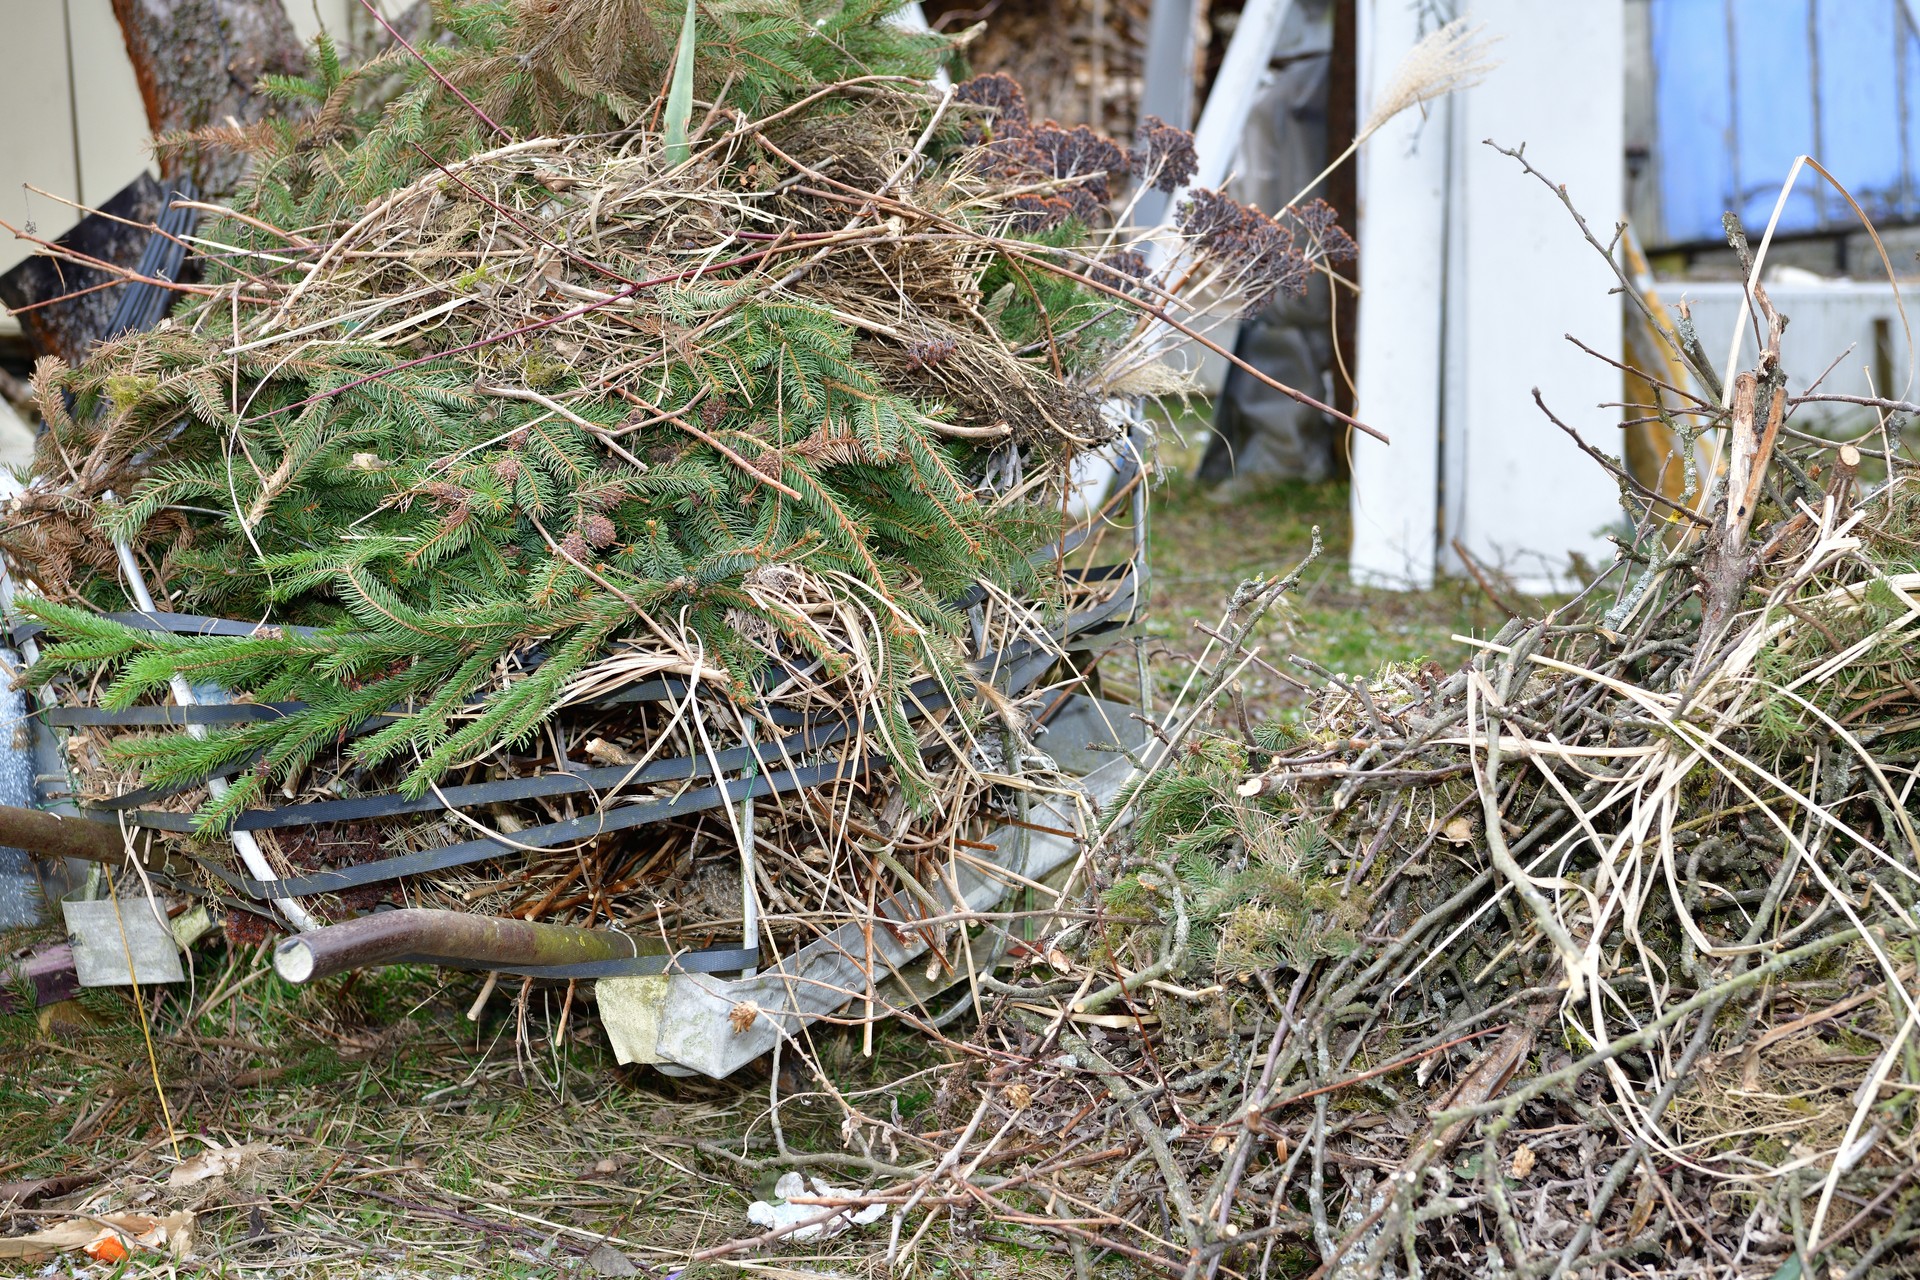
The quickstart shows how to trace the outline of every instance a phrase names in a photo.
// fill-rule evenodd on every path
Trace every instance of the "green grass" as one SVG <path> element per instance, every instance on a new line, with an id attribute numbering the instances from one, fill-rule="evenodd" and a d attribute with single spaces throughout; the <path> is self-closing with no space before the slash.
<path id="1" fill-rule="evenodd" d="M 171 1131 L 159 1105 L 140 1021 L 129 992 L 102 988 L 49 1011 L 0 1015 L 0 1182 L 78 1175 L 79 1187 L 11 1220 L 0 1210 L 0 1234 L 17 1234 L 73 1211 L 196 1212 L 196 1254 L 207 1274 L 345 1278 L 403 1276 L 544 1279 L 595 1275 L 580 1255 L 600 1236 L 659 1275 L 701 1248 L 759 1233 L 745 1219 L 748 1201 L 771 1194 L 768 1063 L 753 1064 L 728 1081 L 676 1080 L 614 1063 L 581 986 L 563 1045 L 554 1046 L 564 989 L 531 992 L 522 1043 L 517 981 L 503 980 L 476 1025 L 464 1017 L 481 984 L 478 975 L 401 966 L 294 989 L 270 973 L 202 1017 L 191 1013 L 222 981 L 266 962 L 258 953 L 226 958 L 212 941 L 199 948 L 199 983 L 147 992 L 156 1068 L 173 1118 Z M 905 1276 L 982 1274 L 1064 1280 L 1069 1270 L 1054 1248 L 1002 1225 L 959 1239 L 944 1224 L 932 1231 Z M 851 1096 L 946 1059 L 945 1051 L 896 1024 L 880 1024 L 868 1058 L 857 1028 L 813 1027 L 809 1036 L 834 1087 Z M 789 1072 L 779 1084 L 782 1097 L 813 1090 L 783 1112 L 785 1140 L 797 1151 L 842 1152 L 841 1111 L 808 1072 Z M 786 1245 L 740 1255 L 739 1261 L 855 1275 L 886 1237 L 877 1226 L 821 1244 Z M 275 1149 L 235 1175 L 177 1189 L 167 1185 L 175 1138 L 188 1158 L 213 1141 L 270 1143 Z M 952 1123 L 923 1089 L 906 1106 L 929 1124 Z M 167 1260 L 139 1255 L 116 1275 L 164 1275 Z M 739 1274 L 725 1258 L 688 1268 L 687 1279 Z M 840 1186 L 874 1181 L 858 1170 L 814 1169 Z M 0 1276 L 41 1274 L 43 1263 L 0 1265 Z"/>
<path id="2" fill-rule="evenodd" d="M 1448 580 L 1428 591 L 1390 591 L 1357 586 L 1350 581 L 1347 557 L 1350 525 L 1347 484 L 1279 481 L 1226 502 L 1217 501 L 1190 478 L 1195 450 L 1163 449 L 1161 462 L 1166 475 L 1152 497 L 1150 552 L 1153 574 L 1150 616 L 1145 629 L 1161 656 L 1159 682 L 1171 689 L 1184 674 L 1183 656 L 1197 654 L 1207 639 L 1194 625 L 1217 626 L 1227 599 L 1241 582 L 1258 574 L 1273 575 L 1291 570 L 1309 551 L 1314 526 L 1319 526 L 1325 550 L 1305 574 L 1299 590 L 1269 615 L 1265 634 L 1258 637 L 1262 657 L 1284 671 L 1312 680 L 1284 661 L 1295 653 L 1336 672 L 1361 676 L 1384 664 L 1432 660 L 1450 669 L 1466 657 L 1466 647 L 1450 639 L 1453 634 L 1487 634 L 1507 618 L 1473 583 Z M 1245 684 L 1250 715 L 1282 714 L 1298 705 L 1304 695 L 1255 667 Z"/>

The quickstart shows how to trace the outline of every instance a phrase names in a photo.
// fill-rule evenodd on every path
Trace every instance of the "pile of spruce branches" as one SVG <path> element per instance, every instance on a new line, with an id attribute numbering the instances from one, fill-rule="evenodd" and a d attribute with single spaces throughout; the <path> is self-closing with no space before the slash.
<path id="1" fill-rule="evenodd" d="M 1303 282 L 1313 262 L 1351 248 L 1319 208 L 1283 223 L 1204 191 L 1157 245 L 1137 244 L 1126 217 L 1139 191 L 1180 186 L 1193 171 L 1192 137 L 1154 122 L 1130 145 L 1030 118 L 1018 85 L 994 75 L 943 88 L 932 77 L 956 60 L 948 40 L 893 23 L 894 0 L 773 0 L 721 7 L 662 0 L 599 6 L 446 3 L 435 36 L 345 68 L 322 36 L 309 79 L 268 82 L 287 110 L 263 123 L 174 141 L 244 150 L 250 177 L 192 241 L 203 283 L 159 328 L 107 342 L 77 369 L 45 361 L 35 374 L 47 431 L 0 543 L 45 635 L 32 677 L 57 700 L 118 710 L 169 703 L 179 681 L 284 712 L 204 732 L 92 729 L 69 742 L 88 797 L 107 801 L 138 786 L 211 836 L 259 805 L 438 787 L 584 765 L 702 755 L 826 711 L 860 726 L 841 750 L 850 771 L 890 766 L 869 807 L 970 804 L 994 763 L 965 745 L 984 713 L 975 663 L 1016 637 L 1043 635 L 1088 595 L 1058 547 L 1086 517 L 1070 500 L 1073 458 L 1114 446 L 1136 398 L 1184 386 L 1159 358 L 1170 344 Z M 470 837 L 477 820 L 440 817 L 319 837 L 336 863 Z M 246 622 L 243 634 L 179 634 L 109 618 L 137 600 L 136 575 L 163 610 Z M 691 692 L 671 716 L 616 695 L 664 679 Z M 489 813 L 483 831 L 569 816 L 562 810 Z M 934 680 L 946 708 L 917 717 L 915 682 Z M 586 918 L 615 916 L 609 891 L 594 894 Z M 539 891 L 502 900 L 580 905 Z"/>

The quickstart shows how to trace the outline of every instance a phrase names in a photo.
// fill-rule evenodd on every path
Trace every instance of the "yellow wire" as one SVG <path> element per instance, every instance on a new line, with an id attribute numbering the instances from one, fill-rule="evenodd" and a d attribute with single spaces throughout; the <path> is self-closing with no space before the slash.
<path id="1" fill-rule="evenodd" d="M 161 1080 L 148 1020 L 136 975 L 134 960 L 112 874 L 108 872 L 107 878 L 123 946 L 127 958 L 129 975 L 149 1062 L 151 1077 L 176 1161 L 182 1158 L 178 1136 Z"/>

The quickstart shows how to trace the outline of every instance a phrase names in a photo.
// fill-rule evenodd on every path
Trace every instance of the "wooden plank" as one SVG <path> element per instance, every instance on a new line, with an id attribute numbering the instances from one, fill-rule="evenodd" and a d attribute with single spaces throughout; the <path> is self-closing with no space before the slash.
<path id="1" fill-rule="evenodd" d="M 1140 112 L 1143 119 L 1150 114 L 1180 128 L 1187 128 L 1192 118 L 1194 45 L 1193 0 L 1152 0 L 1145 52 Z M 1159 226 L 1172 204 L 1167 194 L 1152 190 L 1141 198 L 1134 216 L 1141 226 Z"/>
<path id="2" fill-rule="evenodd" d="M 1483 0 L 1474 15 L 1500 37 L 1500 65 L 1482 84 L 1456 96 L 1454 184 L 1460 202 L 1453 219 L 1459 239 L 1448 266 L 1448 287 L 1460 310 L 1450 324 L 1446 374 L 1450 402 L 1443 435 L 1448 471 L 1443 549 L 1457 537 L 1477 562 L 1503 570 L 1522 591 L 1566 590 L 1575 555 L 1600 568 L 1613 558 L 1603 533 L 1622 519 L 1613 480 L 1540 415 L 1530 389 L 1541 387 L 1550 405 L 1590 442 L 1618 451 L 1617 411 L 1596 406 L 1620 399 L 1619 372 L 1566 342 L 1569 333 L 1617 360 L 1624 339 L 1615 279 L 1552 190 L 1481 140 L 1526 147 L 1526 157 L 1566 192 L 1603 239 L 1623 209 L 1623 23 L 1621 0 L 1588 0 L 1577 6 L 1540 6 L 1532 0 Z M 1465 569 L 1447 549 L 1441 559 L 1452 573 Z"/>
<path id="3" fill-rule="evenodd" d="M 1386 432 L 1394 442 L 1390 447 L 1352 432 L 1352 543 L 1349 569 L 1357 582 L 1401 588 L 1426 588 L 1435 573 L 1439 480 L 1442 329 L 1450 104 L 1442 100 L 1424 113 L 1408 111 L 1388 124 L 1359 155 L 1357 228 L 1367 289 L 1358 309 L 1357 415 Z M 1418 11 L 1401 0 L 1358 0 L 1358 118 L 1368 117 L 1373 97 L 1421 35 Z"/>

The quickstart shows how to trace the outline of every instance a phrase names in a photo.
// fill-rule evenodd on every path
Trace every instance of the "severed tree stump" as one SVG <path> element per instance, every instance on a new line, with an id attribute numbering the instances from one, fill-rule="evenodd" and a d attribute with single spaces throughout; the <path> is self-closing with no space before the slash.
<path id="1" fill-rule="evenodd" d="M 150 128 L 156 136 L 175 135 L 236 123 L 252 123 L 264 116 L 267 104 L 253 92 L 263 74 L 301 75 L 306 71 L 306 57 L 281 0 L 111 0 L 142 95 Z M 163 177 L 191 176 L 203 192 L 216 197 L 233 191 L 246 166 L 245 157 L 217 146 L 195 145 L 164 157 Z"/>

